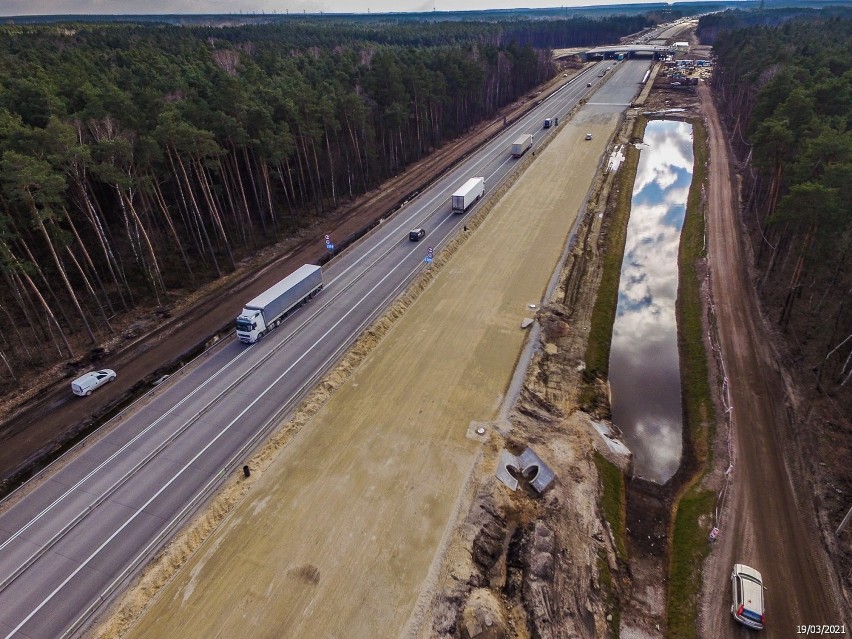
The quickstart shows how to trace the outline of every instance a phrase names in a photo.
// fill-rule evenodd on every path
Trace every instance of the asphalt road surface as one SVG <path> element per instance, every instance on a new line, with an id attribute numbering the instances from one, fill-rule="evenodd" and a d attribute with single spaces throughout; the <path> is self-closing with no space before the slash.
<path id="1" fill-rule="evenodd" d="M 513 140 L 522 133 L 535 133 L 538 146 L 544 117 L 563 117 L 580 98 L 598 87 L 587 88 L 584 74 L 554 94 L 539 109 L 507 128 L 357 245 L 325 267 L 325 290 L 262 341 L 248 348 L 233 339 L 224 341 L 135 404 L 66 461 L 14 496 L 0 517 L 0 637 L 54 638 L 77 632 L 119 590 L 244 458 L 357 336 L 421 269 L 427 246 L 437 249 L 463 226 L 465 217 L 449 212 L 450 194 L 472 175 L 486 177 L 486 198 L 516 165 L 509 152 Z M 647 61 L 632 61 L 623 65 L 618 76 L 633 93 L 647 66 Z M 625 108 L 625 97 L 605 85 L 595 96 L 613 108 Z M 429 235 L 418 244 L 407 241 L 409 228 L 425 226 Z M 586 72 L 597 86 L 596 68 Z M 234 316 L 243 300 L 235 301 Z"/>
<path id="2" fill-rule="evenodd" d="M 467 574 L 462 559 L 469 551 L 448 549 L 441 541 L 454 536 L 454 513 L 464 519 L 464 493 L 492 476 L 490 461 L 497 441 L 475 435 L 475 425 L 484 425 L 487 433 L 498 416 L 524 344 L 538 339 L 520 327 L 521 320 L 540 305 L 596 174 L 628 98 L 638 90 L 630 66 L 620 66 L 624 72 L 581 109 L 537 156 L 523 161 L 529 167 L 428 282 L 402 316 L 383 325 L 387 332 L 269 464 L 258 472 L 240 502 L 161 590 L 125 636 L 132 638 L 238 636 L 382 638 L 433 637 L 431 583 L 437 573 Z M 150 591 L 143 587 L 130 594 L 107 624 L 109 637 L 149 598 Z M 551 451 L 565 462 L 576 454 L 564 440 Z M 553 619 L 567 621 L 574 611 L 558 610 Z M 580 507 L 592 516 L 592 501 Z M 167 579 L 155 569 L 157 584 Z M 170 566 L 169 557 L 157 564 Z"/>

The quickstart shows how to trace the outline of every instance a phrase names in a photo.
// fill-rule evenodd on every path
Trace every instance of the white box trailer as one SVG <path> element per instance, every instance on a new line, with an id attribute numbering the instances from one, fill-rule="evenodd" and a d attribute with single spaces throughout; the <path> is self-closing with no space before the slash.
<path id="1" fill-rule="evenodd" d="M 517 138 L 512 145 L 512 155 L 517 158 L 522 156 L 532 145 L 533 141 L 533 136 L 530 134 L 526 134 Z"/>
<path id="2" fill-rule="evenodd" d="M 240 341 L 246 343 L 254 343 L 281 322 L 290 311 L 310 299 L 323 288 L 323 283 L 321 267 L 313 265 L 304 265 L 288 276 L 246 304 L 236 322 L 236 332 Z"/>
<path id="3" fill-rule="evenodd" d="M 484 177 L 475 177 L 469 179 L 460 189 L 453 194 L 451 200 L 453 212 L 464 212 L 477 200 L 484 194 Z"/>

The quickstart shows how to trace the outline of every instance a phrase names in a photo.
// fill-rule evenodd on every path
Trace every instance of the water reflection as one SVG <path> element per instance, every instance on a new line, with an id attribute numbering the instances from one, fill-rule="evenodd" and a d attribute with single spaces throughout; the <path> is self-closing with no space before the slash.
<path id="1" fill-rule="evenodd" d="M 683 122 L 652 121 L 647 125 L 634 185 L 613 333 L 609 372 L 612 397 L 613 422 L 623 431 L 625 440 L 634 454 L 634 473 L 663 484 L 673 475 L 679 465 L 682 445 L 682 417 L 675 307 L 678 282 L 677 259 L 681 231 L 693 168 L 692 126 Z"/>

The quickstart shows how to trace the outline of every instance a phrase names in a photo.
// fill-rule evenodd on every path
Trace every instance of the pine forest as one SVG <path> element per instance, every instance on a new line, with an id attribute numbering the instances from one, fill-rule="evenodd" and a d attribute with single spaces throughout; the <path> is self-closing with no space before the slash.
<path id="1" fill-rule="evenodd" d="M 743 167 L 742 205 L 755 262 L 757 289 L 770 319 L 792 347 L 791 359 L 813 376 L 799 381 L 840 401 L 840 410 L 852 411 L 852 187 L 852 12 L 843 8 L 827 8 L 820 11 L 798 9 L 760 12 L 730 11 L 702 18 L 698 31 L 703 40 L 712 41 L 718 64 L 713 81 L 719 104 L 723 106 L 734 149 Z"/>
<path id="2" fill-rule="evenodd" d="M 550 48 L 606 43 L 652 24 L 644 16 L 612 16 L 588 19 L 441 22 L 296 20 L 230 27 L 118 24 L 5 25 L 0 31 L 0 388 L 14 388 L 23 372 L 77 359 L 113 333 L 115 319 L 144 304 L 157 305 L 233 270 L 242 257 L 292 234 L 317 215 L 327 215 L 348 199 L 367 192 L 554 76 Z"/>

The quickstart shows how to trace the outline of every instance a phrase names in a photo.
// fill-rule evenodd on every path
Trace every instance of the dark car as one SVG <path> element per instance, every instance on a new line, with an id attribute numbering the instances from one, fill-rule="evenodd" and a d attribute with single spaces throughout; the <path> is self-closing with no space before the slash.
<path id="1" fill-rule="evenodd" d="M 414 241 L 418 241 L 424 238 L 426 233 L 425 229 L 421 228 L 417 228 L 419 229 L 414 229 L 410 231 L 409 236 L 409 240 Z"/>

